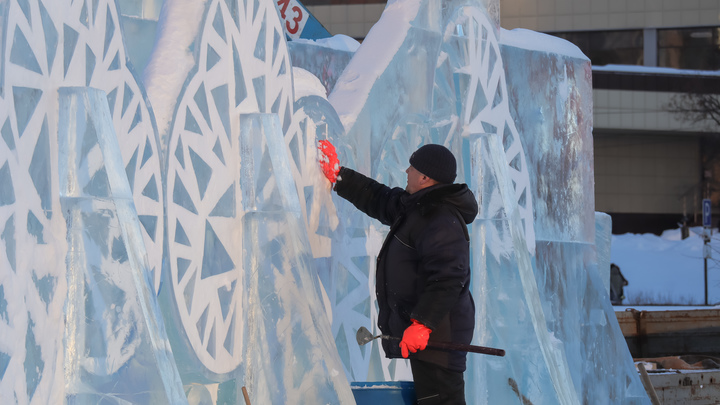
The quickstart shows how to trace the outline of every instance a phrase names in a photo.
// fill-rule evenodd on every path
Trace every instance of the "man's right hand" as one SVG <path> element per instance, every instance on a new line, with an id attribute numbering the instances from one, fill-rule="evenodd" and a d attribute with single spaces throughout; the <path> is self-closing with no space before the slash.
<path id="1" fill-rule="evenodd" d="M 399 344 L 401 349 L 401 353 L 404 358 L 408 358 L 409 354 L 424 350 L 428 344 L 429 336 L 432 330 L 428 328 L 417 320 L 412 319 L 412 324 L 404 331 L 402 340 Z"/>
<path id="2" fill-rule="evenodd" d="M 321 167 L 321 169 L 326 178 L 332 183 L 336 183 L 340 167 L 339 162 L 335 148 L 328 140 L 322 140 L 318 142 L 318 148 L 319 154 L 318 161 Z"/>

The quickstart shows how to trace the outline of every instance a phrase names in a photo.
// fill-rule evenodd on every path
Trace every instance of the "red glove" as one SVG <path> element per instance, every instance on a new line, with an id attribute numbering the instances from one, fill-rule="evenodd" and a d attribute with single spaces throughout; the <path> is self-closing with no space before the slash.
<path id="1" fill-rule="evenodd" d="M 340 169 L 339 162 L 335 148 L 328 140 L 321 140 L 318 145 L 319 155 L 318 161 L 325 176 L 331 183 L 335 183 Z"/>
<path id="2" fill-rule="evenodd" d="M 423 350 L 426 348 L 431 330 L 416 320 L 412 318 L 412 324 L 404 331 L 402 340 L 399 345 L 401 349 L 402 356 L 407 359 L 410 352 L 414 353 L 419 350 Z"/>

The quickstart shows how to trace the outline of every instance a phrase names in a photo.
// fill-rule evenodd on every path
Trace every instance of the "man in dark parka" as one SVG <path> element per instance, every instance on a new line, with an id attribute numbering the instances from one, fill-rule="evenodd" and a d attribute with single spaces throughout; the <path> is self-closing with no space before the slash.
<path id="1" fill-rule="evenodd" d="M 428 341 L 442 341 L 469 344 L 473 336 L 475 308 L 469 289 L 470 283 L 469 237 L 466 224 L 470 224 L 477 215 L 478 207 L 475 197 L 465 184 L 453 184 L 456 176 L 456 161 L 452 153 L 441 145 L 429 144 L 420 148 L 410 156 L 406 189 L 391 188 L 350 169 L 339 166 L 334 149 L 328 141 L 320 141 L 321 165 L 327 178 L 335 183 L 334 190 L 364 213 L 391 227 L 378 255 L 376 273 L 376 292 L 379 309 L 378 323 L 381 333 L 402 338 L 400 345 L 390 339 L 381 341 L 387 358 L 410 358 L 418 404 L 465 404 L 463 373 L 466 367 L 466 352 L 425 350 Z"/>

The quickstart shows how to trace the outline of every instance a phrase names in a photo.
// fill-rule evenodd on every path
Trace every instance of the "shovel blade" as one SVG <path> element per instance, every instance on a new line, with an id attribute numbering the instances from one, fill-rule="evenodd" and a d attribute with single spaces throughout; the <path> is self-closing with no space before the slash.
<path id="1" fill-rule="evenodd" d="M 358 329 L 358 330 L 356 334 L 356 338 L 357 342 L 360 346 L 364 345 L 370 342 L 375 339 L 375 338 L 369 330 L 363 326 Z"/>

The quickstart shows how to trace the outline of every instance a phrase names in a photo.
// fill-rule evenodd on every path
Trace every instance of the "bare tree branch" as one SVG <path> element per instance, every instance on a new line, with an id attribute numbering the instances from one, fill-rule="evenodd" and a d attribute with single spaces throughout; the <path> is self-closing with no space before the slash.
<path id="1" fill-rule="evenodd" d="M 685 93 L 681 93 L 672 97 L 666 108 L 670 112 L 679 120 L 683 122 L 695 124 L 700 124 L 708 120 L 714 122 L 714 128 L 707 128 L 715 130 L 720 126 L 720 97 L 715 94 Z"/>

